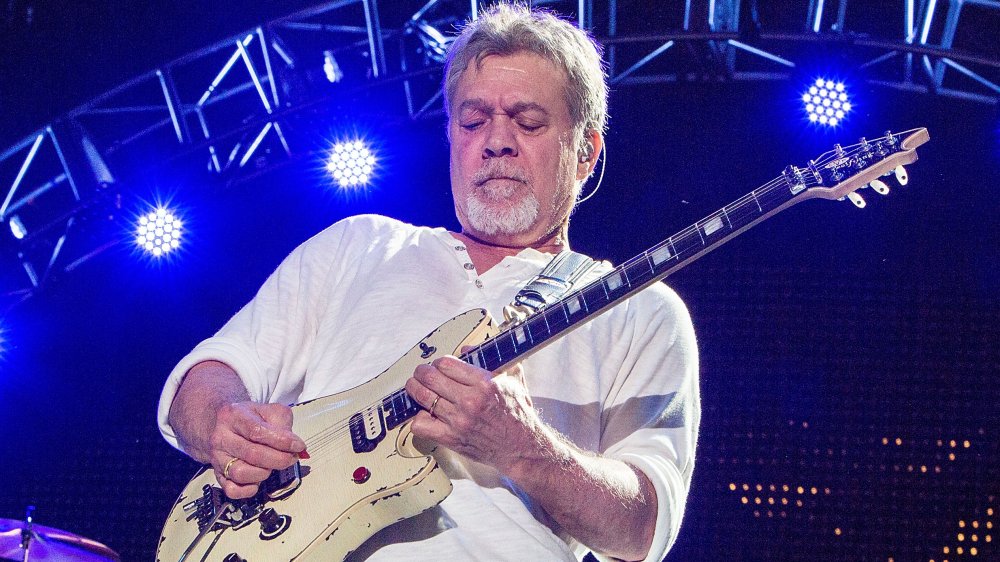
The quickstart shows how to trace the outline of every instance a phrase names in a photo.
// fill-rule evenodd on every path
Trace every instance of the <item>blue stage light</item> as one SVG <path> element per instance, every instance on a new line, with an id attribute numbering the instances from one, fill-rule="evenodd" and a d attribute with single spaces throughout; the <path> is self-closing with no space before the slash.
<path id="1" fill-rule="evenodd" d="M 332 51 L 326 50 L 324 53 L 324 61 L 323 68 L 325 76 L 330 83 L 337 83 L 344 77 L 343 73 Z"/>
<path id="2" fill-rule="evenodd" d="M 360 140 L 336 143 L 331 150 L 327 161 L 326 168 L 338 185 L 343 188 L 364 186 L 370 181 L 377 160 L 371 150 Z"/>
<path id="3" fill-rule="evenodd" d="M 138 218 L 135 230 L 135 243 L 142 251 L 155 258 L 160 258 L 178 249 L 181 243 L 183 230 L 180 218 L 173 212 L 161 206 L 151 210 Z"/>
<path id="4" fill-rule="evenodd" d="M 802 95 L 801 99 L 810 122 L 828 126 L 836 126 L 841 123 L 852 110 L 852 106 L 845 85 L 841 82 L 835 82 L 829 79 L 817 78 Z"/>
<path id="5" fill-rule="evenodd" d="M 27 230 L 19 216 L 15 215 L 10 218 L 9 222 L 9 226 L 13 235 L 16 239 L 21 240 L 27 235 Z"/>

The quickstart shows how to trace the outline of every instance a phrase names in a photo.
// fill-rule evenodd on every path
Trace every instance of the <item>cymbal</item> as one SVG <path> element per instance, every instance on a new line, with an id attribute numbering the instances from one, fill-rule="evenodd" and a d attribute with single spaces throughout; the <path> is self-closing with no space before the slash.
<path id="1" fill-rule="evenodd" d="M 68 560 L 80 562 L 119 562 L 120 558 L 117 553 L 99 542 L 64 531 L 36 524 L 31 525 L 31 539 L 28 550 L 29 554 L 28 560 L 32 562 L 51 562 Z M 19 561 L 24 561 L 24 551 L 21 547 L 23 530 L 28 526 L 24 521 L 8 519 L 0 519 L 0 559 Z"/>

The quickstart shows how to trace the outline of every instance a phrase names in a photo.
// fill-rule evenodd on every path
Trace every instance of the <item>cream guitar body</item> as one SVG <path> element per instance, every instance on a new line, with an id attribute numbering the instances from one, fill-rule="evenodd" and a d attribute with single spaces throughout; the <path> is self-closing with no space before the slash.
<path id="1" fill-rule="evenodd" d="M 492 324 L 485 310 L 473 310 L 458 316 L 434 331 L 378 377 L 353 389 L 293 406 L 293 431 L 305 440 L 310 458 L 266 481 L 257 497 L 242 502 L 224 498 L 211 470 L 203 470 L 188 484 L 175 503 L 163 529 L 157 553 L 157 561 L 228 561 L 341 560 L 376 532 L 393 523 L 424 511 L 444 501 L 453 485 L 432 457 L 414 447 L 408 421 L 420 408 L 400 390 L 417 366 L 444 354 L 456 354 L 463 346 L 476 344 L 488 337 Z"/>

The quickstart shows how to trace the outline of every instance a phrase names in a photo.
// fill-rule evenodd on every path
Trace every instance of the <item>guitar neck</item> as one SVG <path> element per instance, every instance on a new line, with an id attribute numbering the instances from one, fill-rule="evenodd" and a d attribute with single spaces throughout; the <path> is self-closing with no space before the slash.
<path id="1" fill-rule="evenodd" d="M 524 359 L 551 342 L 654 283 L 659 281 L 766 219 L 802 201 L 813 198 L 841 199 L 902 165 L 916 160 L 915 148 L 929 139 L 926 129 L 915 129 L 897 134 L 887 133 L 885 137 L 846 147 L 837 146 L 802 168 L 790 166 L 778 177 L 625 262 L 593 282 L 575 291 L 516 325 L 510 327 L 460 356 L 464 361 L 490 371 L 502 370 Z"/>
<path id="2" fill-rule="evenodd" d="M 806 187 L 817 183 L 816 177 L 797 177 L 784 174 L 707 216 L 621 264 L 608 273 L 531 316 L 521 323 L 504 330 L 480 345 L 464 353 L 461 358 L 467 362 L 490 371 L 502 370 L 540 350 L 550 343 L 654 283 L 659 281 L 773 215 L 805 199 L 799 195 Z"/>

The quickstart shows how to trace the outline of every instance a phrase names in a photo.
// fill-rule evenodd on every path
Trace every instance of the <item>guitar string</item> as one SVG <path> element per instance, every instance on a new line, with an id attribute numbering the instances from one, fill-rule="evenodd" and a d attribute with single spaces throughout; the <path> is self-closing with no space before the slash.
<path id="1" fill-rule="evenodd" d="M 744 196 L 708 217 L 718 216 L 723 211 L 729 212 L 740 208 L 747 207 L 750 202 L 768 195 L 777 187 L 786 188 L 787 184 L 783 176 L 771 181 L 757 189 L 751 194 Z M 326 445 L 331 442 L 338 443 L 342 442 L 339 438 L 346 432 L 350 431 L 350 419 L 343 423 L 323 430 L 307 443 L 307 448 L 321 452 L 326 449 Z M 666 243 L 674 238 L 685 238 L 694 235 L 698 228 L 697 223 L 677 233 L 659 244 Z M 630 259 L 615 269 L 622 270 L 636 264 L 640 260 L 646 260 L 645 253 Z M 366 411 L 381 405 L 381 400 L 364 406 L 361 410 Z M 463 360 L 476 351 L 482 351 L 483 344 L 462 355 Z M 541 314 L 550 314 L 554 309 L 542 310 Z M 505 332 L 501 332 L 494 339 L 495 340 Z M 759 196 L 753 195 L 760 192 Z M 809 185 L 813 182 L 805 182 Z"/>
<path id="2" fill-rule="evenodd" d="M 699 225 L 713 218 L 728 217 L 730 229 L 736 228 L 732 221 L 734 217 L 741 220 L 753 215 L 760 215 L 769 211 L 762 211 L 761 198 L 773 194 L 775 189 L 788 189 L 786 176 L 782 174 L 740 198 L 655 245 L 650 250 L 662 247 L 665 244 L 673 244 L 674 237 L 680 239 L 689 237 L 697 233 L 700 238 Z M 344 422 L 323 430 L 307 440 L 307 450 L 311 449 L 318 453 L 324 453 L 330 443 L 346 448 L 340 438 L 350 431 L 350 418 Z M 836 151 L 828 151 L 812 162 L 813 167 L 821 169 L 834 160 L 852 159 L 863 151 L 861 142 L 847 147 L 842 147 L 842 155 L 837 155 Z M 507 329 L 485 342 L 460 355 L 461 360 L 468 361 L 473 353 L 481 353 L 489 343 L 494 342 L 504 335 L 510 335 L 511 329 Z M 615 271 L 622 271 L 648 259 L 649 249 L 615 268 Z M 806 188 L 823 184 L 809 173 L 802 185 Z M 384 404 L 383 398 L 359 409 L 359 412 L 366 412 Z M 573 293 L 577 295 L 598 282 L 603 282 L 604 277 Z M 883 137 L 869 142 L 869 151 L 872 146 L 884 141 L 889 137 Z M 554 309 L 544 309 L 539 314 L 543 316 L 553 313 Z M 890 145 L 891 152 L 886 157 L 902 150 Z M 752 211 L 753 207 L 759 205 L 758 211 Z M 906 133 L 898 133 L 895 137 L 901 136 Z M 742 213 L 731 216 L 731 212 Z M 808 167 L 801 170 L 808 171 Z"/>
<path id="3" fill-rule="evenodd" d="M 340 424 L 323 430 L 307 441 L 307 450 L 324 453 L 329 443 L 342 443 L 341 437 L 350 431 L 350 419 Z M 783 176 L 774 179 L 716 212 L 713 216 L 717 216 L 724 210 L 734 210 L 738 207 L 744 207 L 756 198 L 767 196 L 776 188 L 788 186 Z M 693 235 L 697 230 L 697 225 L 692 225 L 660 243 L 666 243 L 674 238 L 684 238 Z M 635 265 L 640 259 L 645 260 L 646 252 L 625 262 L 616 269 L 620 270 Z M 367 411 L 382 405 L 384 401 L 380 400 L 360 408 L 361 411 Z M 461 355 L 462 360 L 467 360 L 472 353 L 482 350 L 484 346 L 480 345 Z M 554 309 L 541 311 L 541 314 L 550 314 Z M 494 340 L 504 332 L 502 332 L 493 338 Z"/>

